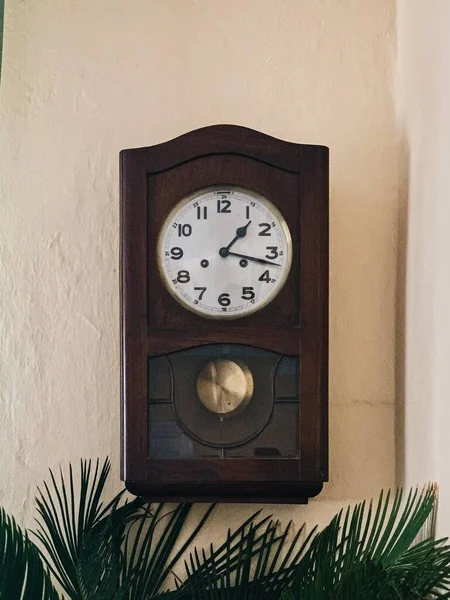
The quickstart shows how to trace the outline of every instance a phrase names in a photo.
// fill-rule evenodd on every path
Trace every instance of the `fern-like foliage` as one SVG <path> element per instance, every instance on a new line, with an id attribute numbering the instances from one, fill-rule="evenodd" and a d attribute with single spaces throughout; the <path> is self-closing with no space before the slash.
<path id="1" fill-rule="evenodd" d="M 406 600 L 450 597 L 450 548 L 444 540 L 435 540 L 429 535 L 419 541 L 419 535 L 436 512 L 436 490 L 430 487 L 405 494 L 401 491 L 381 495 L 377 502 L 363 503 L 339 513 L 323 531 L 312 530 L 307 536 L 303 527 L 293 535 L 292 524 L 283 529 L 278 522 L 257 512 L 234 531 L 230 531 L 222 544 L 204 549 L 191 548 L 197 534 L 207 521 L 214 507 L 206 508 L 191 532 L 185 535 L 185 525 L 191 510 L 189 504 L 171 505 L 146 503 L 139 499 L 123 504 L 121 493 L 105 506 L 101 499 L 110 467 L 108 460 L 102 465 L 82 461 L 79 481 L 70 468 L 68 477 L 50 475 L 50 484 L 45 484 L 37 499 L 39 516 L 37 536 L 43 546 L 50 571 L 63 589 L 66 598 L 72 600 Z M 176 565 L 184 559 L 185 577 L 175 576 Z M 21 600 L 16 591 L 7 600 Z M 44 594 L 31 600 L 44 600 Z"/>
<path id="2" fill-rule="evenodd" d="M 271 521 L 269 517 L 258 519 L 258 512 L 234 532 L 228 531 L 226 542 L 216 549 L 211 545 L 208 552 L 204 550 L 191 553 L 185 564 L 187 579 L 181 589 L 186 593 L 188 598 L 194 600 L 262 600 L 266 599 L 277 600 L 294 579 L 300 561 L 314 534 L 315 530 L 305 537 L 302 526 L 289 542 L 292 523 L 280 531 L 280 523 Z"/>
<path id="3" fill-rule="evenodd" d="M 0 508 L 0 600 L 58 600 L 58 595 L 45 568 L 39 552 L 37 548 L 27 535 L 22 532 L 12 517 L 8 516 L 2 508 Z"/>
<path id="4" fill-rule="evenodd" d="M 435 508 L 436 492 L 431 486 L 421 491 L 412 490 L 405 499 L 402 490 L 398 490 L 392 499 L 390 493 L 380 495 L 377 503 L 361 503 L 338 514 L 324 530 L 316 535 L 299 565 L 295 580 L 289 591 L 285 591 L 284 600 L 349 600 L 360 598 L 367 600 L 415 600 L 427 598 L 450 598 L 450 547 L 442 540 L 429 539 L 414 543 Z"/>
<path id="5" fill-rule="evenodd" d="M 50 471 L 50 483 L 44 483 L 43 490 L 39 489 L 36 500 L 39 517 L 35 534 L 43 546 L 45 558 L 51 572 L 70 600 L 143 600 L 156 597 L 176 563 L 206 521 L 214 507 L 209 508 L 178 551 L 174 551 L 185 522 L 191 509 L 191 505 L 183 504 L 171 509 L 162 504 L 153 505 L 138 499 L 122 504 L 122 492 L 106 505 L 101 501 L 111 464 L 107 459 L 101 466 L 98 460 L 94 467 L 91 461 L 82 461 L 78 478 L 70 465 L 68 478 L 61 472 L 58 478 Z"/>
<path id="6" fill-rule="evenodd" d="M 50 483 L 45 483 L 36 500 L 39 515 L 38 528 L 35 534 L 42 544 L 50 570 L 70 600 L 129 600 L 206 598 L 210 594 L 233 593 L 236 598 L 248 589 L 252 599 L 267 597 L 268 590 L 275 599 L 293 579 L 296 565 L 308 544 L 308 539 L 299 544 L 303 529 L 288 543 L 291 525 L 281 531 L 278 523 L 256 513 L 233 532 L 229 531 L 224 543 L 207 551 L 194 550 L 186 564 L 186 576 L 183 580 L 173 576 L 175 567 L 189 549 L 199 531 L 207 521 L 215 506 L 207 508 L 189 535 L 184 535 L 184 527 L 192 506 L 184 503 L 171 508 L 164 504 L 151 504 L 138 500 L 121 505 L 121 493 L 104 507 L 101 499 L 110 468 L 108 460 L 103 465 L 82 461 L 78 479 L 70 466 L 68 478 L 61 472 L 58 479 L 50 472 Z"/>
<path id="7" fill-rule="evenodd" d="M 105 460 L 102 466 L 97 460 L 94 468 L 91 461 L 81 461 L 80 474 L 77 483 L 70 465 L 68 480 L 60 473 L 59 482 L 51 471 L 50 474 L 51 484 L 44 483 L 44 490 L 39 490 L 36 500 L 39 517 L 35 534 L 45 549 L 45 557 L 51 572 L 70 600 L 120 600 L 125 597 L 125 591 L 121 583 L 121 552 L 127 524 L 143 501 L 138 499 L 120 506 L 122 492 L 105 506 L 101 499 L 110 469 L 109 460 Z"/>
<path id="8" fill-rule="evenodd" d="M 147 504 L 138 511 L 126 533 L 123 550 L 122 577 L 123 584 L 127 583 L 126 600 L 145 599 L 165 597 L 164 589 L 169 585 L 168 579 L 179 560 L 206 522 L 214 507 L 210 506 L 199 520 L 196 526 L 176 551 L 176 546 L 180 539 L 185 523 L 192 508 L 190 504 L 181 504 L 171 509 L 162 504 Z"/>

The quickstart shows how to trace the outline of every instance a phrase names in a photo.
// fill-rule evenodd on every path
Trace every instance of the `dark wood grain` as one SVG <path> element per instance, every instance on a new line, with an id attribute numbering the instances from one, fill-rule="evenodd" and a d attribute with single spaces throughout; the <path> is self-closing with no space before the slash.
<path id="1" fill-rule="evenodd" d="M 300 221 L 301 227 L 300 246 L 301 260 L 300 265 L 301 297 L 301 341 L 300 350 L 301 362 L 302 416 L 301 420 L 302 458 L 301 476 L 305 480 L 328 480 L 328 311 L 329 265 L 328 180 L 328 154 L 324 152 L 312 153 L 301 147 L 300 159 L 303 166 L 301 173 L 302 200 L 300 204 Z"/>
<path id="2" fill-rule="evenodd" d="M 288 143 L 242 127 L 223 125 L 200 129 L 157 146 L 121 151 L 121 192 L 122 214 L 121 261 L 122 331 L 121 357 L 122 371 L 122 477 L 130 491 L 160 499 L 183 500 L 272 501 L 301 502 L 318 493 L 328 476 L 328 151 L 326 147 Z M 148 455 L 147 358 L 210 343 L 238 343 L 297 357 L 300 363 L 300 459 L 234 459 L 152 460 Z M 191 191 L 213 184 L 232 184 L 249 188 L 269 198 L 280 210 L 288 223 L 293 239 L 293 263 L 287 282 L 278 296 L 265 308 L 244 318 L 226 322 L 208 320 L 183 309 L 164 288 L 156 267 L 156 242 L 158 233 L 169 210 Z"/>
<path id="3" fill-rule="evenodd" d="M 240 329 L 248 327 L 264 327 L 269 323 L 277 327 L 295 327 L 299 325 L 299 251 L 298 242 L 299 230 L 298 175 L 273 167 L 255 159 L 236 155 L 216 154 L 197 158 L 148 177 L 148 283 L 149 287 L 148 328 L 155 330 L 198 328 L 207 329 L 211 332 L 218 331 L 215 342 L 228 342 L 225 329 L 221 320 L 209 320 L 206 327 L 204 318 L 184 309 L 169 293 L 163 284 L 158 272 L 156 249 L 158 235 L 168 213 L 180 199 L 203 186 L 218 184 L 233 184 L 254 190 L 271 200 L 281 211 L 293 235 L 293 258 L 291 270 L 285 286 L 274 300 L 265 308 L 235 322 Z"/>
<path id="4" fill-rule="evenodd" d="M 307 504 L 309 499 L 318 495 L 323 488 L 323 484 L 319 482 L 250 482 L 245 481 L 239 482 L 201 482 L 193 481 L 182 484 L 163 481 L 149 481 L 144 483 L 131 481 L 126 482 L 127 489 L 132 493 L 143 497 L 150 502 L 209 502 L 276 503 Z"/>
<path id="5" fill-rule="evenodd" d="M 290 355 L 298 355 L 300 328 L 295 326 L 288 328 L 268 326 L 262 327 L 239 327 L 237 319 L 233 324 L 226 325 L 214 323 L 214 327 L 205 327 L 203 322 L 203 327 L 183 329 L 181 335 L 180 330 L 166 329 L 155 329 L 149 328 L 148 343 L 148 355 L 153 356 L 213 343 L 237 343 L 277 352 L 281 354 Z"/>
<path id="6" fill-rule="evenodd" d="M 283 170 L 290 171 L 295 174 L 299 172 L 299 147 L 317 149 L 327 153 L 329 148 L 322 146 L 316 146 L 302 145 L 281 140 L 246 127 L 225 124 L 205 127 L 184 134 L 169 141 L 149 147 L 124 150 L 120 153 L 132 168 L 139 163 L 148 165 L 147 173 L 157 173 L 189 161 L 196 157 L 218 154 L 236 155 L 253 158 Z"/>
<path id="7" fill-rule="evenodd" d="M 147 225 L 141 216 L 146 215 L 146 172 L 127 160 L 127 155 L 122 152 L 121 159 L 121 314 L 121 373 L 122 417 L 121 421 L 122 441 L 122 476 L 125 480 L 132 474 L 133 478 L 145 479 L 145 468 L 142 458 L 147 456 L 148 440 L 147 423 L 143 418 L 147 411 L 147 333 L 145 325 L 147 320 Z"/>

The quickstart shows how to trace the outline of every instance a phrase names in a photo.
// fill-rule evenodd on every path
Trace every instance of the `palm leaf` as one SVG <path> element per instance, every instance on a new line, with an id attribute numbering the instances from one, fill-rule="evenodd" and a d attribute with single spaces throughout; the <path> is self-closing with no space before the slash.
<path id="1" fill-rule="evenodd" d="M 115 600 L 153 597 L 161 591 L 164 582 L 181 556 L 206 521 L 214 507 L 209 508 L 177 552 L 174 551 L 191 507 L 186 504 L 177 506 L 174 510 L 167 511 L 163 504 L 154 506 L 138 499 L 120 506 L 122 494 L 118 494 L 106 507 L 101 499 L 110 468 L 108 459 L 101 466 L 97 460 L 95 466 L 89 461 L 81 461 L 80 475 L 77 482 L 70 465 L 68 478 L 61 472 L 58 479 L 50 470 L 50 482 L 45 484 L 36 499 L 38 514 L 38 527 L 35 534 L 43 546 L 49 568 L 64 591 L 73 600 L 82 600 L 93 598 L 97 600 Z"/>
<path id="2" fill-rule="evenodd" d="M 208 554 L 204 549 L 201 553 L 194 551 L 185 562 L 187 579 L 182 589 L 191 600 L 205 600 L 209 599 L 226 600 L 244 599 L 249 600 L 267 599 L 274 600 L 280 597 L 284 589 L 292 582 L 297 571 L 297 566 L 314 533 L 314 529 L 301 544 L 299 541 L 304 532 L 303 526 L 289 543 L 288 538 L 292 525 L 291 523 L 279 533 L 279 522 L 270 521 L 268 517 L 258 520 L 255 514 L 232 534 L 229 530 L 226 542 L 216 549 L 211 544 Z"/>
<path id="3" fill-rule="evenodd" d="M 175 547 L 182 533 L 185 522 L 191 510 L 191 504 L 180 504 L 174 509 L 167 512 L 164 504 L 154 505 L 148 504 L 133 518 L 133 522 L 129 528 L 126 535 L 123 556 L 123 566 L 122 581 L 130 582 L 127 596 L 128 600 L 151 598 L 161 594 L 162 586 L 179 560 L 205 523 L 215 506 L 210 506 L 181 546 L 178 551 L 174 552 Z"/>
<path id="4" fill-rule="evenodd" d="M 121 506 L 121 493 L 105 506 L 101 498 L 110 467 L 107 460 L 103 465 L 82 461 L 78 485 L 70 467 L 68 480 L 61 472 L 58 482 L 53 473 L 36 500 L 39 514 L 37 536 L 46 551 L 49 568 L 71 600 L 145 600 L 150 599 L 185 600 L 250 600 L 286 598 L 304 600 L 349 600 L 355 598 L 370 600 L 413 599 L 429 597 L 450 598 L 450 549 L 443 540 L 427 539 L 417 542 L 419 534 L 434 515 L 436 506 L 436 491 L 430 487 L 421 491 L 413 490 L 405 498 L 402 492 L 382 494 L 376 503 L 362 503 L 338 514 L 321 533 L 312 532 L 301 544 L 302 527 L 289 543 L 291 525 L 281 530 L 278 523 L 256 513 L 233 532 L 229 531 L 225 542 L 218 547 L 192 551 L 185 561 L 186 577 L 184 582 L 177 578 L 175 591 L 162 592 L 173 570 L 213 510 L 213 505 L 207 509 L 195 528 L 181 545 L 179 541 L 192 506 L 183 503 L 169 511 L 164 504 L 153 505 L 138 499 Z"/>
<path id="5" fill-rule="evenodd" d="M 323 531 L 317 534 L 299 564 L 294 584 L 284 598 L 303 600 L 345 600 L 353 598 L 364 598 L 368 600 L 417 599 L 428 597 L 447 597 L 450 578 L 450 547 L 445 544 L 445 540 L 429 539 L 418 543 L 414 542 L 436 509 L 436 491 L 432 486 L 421 490 L 412 490 L 405 499 L 402 491 L 398 490 L 391 499 L 390 493 L 380 495 L 377 503 L 362 503 L 337 515 Z"/>
<path id="6" fill-rule="evenodd" d="M 67 595 L 73 600 L 95 597 L 99 600 L 107 600 L 123 597 L 114 595 L 123 588 L 120 583 L 121 571 L 121 547 L 126 526 L 131 516 L 143 502 L 138 499 L 119 507 L 122 492 L 105 506 L 101 498 L 110 469 L 110 460 L 106 459 L 101 467 L 98 459 L 94 468 L 91 461 L 81 461 L 79 478 L 76 485 L 72 466 L 69 467 L 69 478 L 65 478 L 61 470 L 59 482 L 50 470 L 50 484 L 44 483 L 44 490 L 38 489 L 36 500 L 38 514 L 36 535 L 46 551 L 45 557 L 50 570 Z"/>
<path id="7" fill-rule="evenodd" d="M 79 580 L 83 598 L 99 600 L 123 600 L 126 596 L 128 587 L 127 583 L 121 584 L 121 553 L 113 550 L 115 543 L 114 538 L 118 532 L 111 519 L 104 519 L 100 527 L 97 527 L 86 536 L 83 551 L 80 555 L 78 565 Z"/>
<path id="8" fill-rule="evenodd" d="M 12 517 L 8 516 L 0 507 L 0 600 L 58 600 L 58 595 L 43 564 L 39 551 L 33 543 L 19 528 Z"/>

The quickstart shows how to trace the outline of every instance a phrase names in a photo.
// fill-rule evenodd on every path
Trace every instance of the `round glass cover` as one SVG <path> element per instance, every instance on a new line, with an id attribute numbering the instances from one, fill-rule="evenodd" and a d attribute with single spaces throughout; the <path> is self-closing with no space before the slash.
<path id="1" fill-rule="evenodd" d="M 164 284 L 173 297 L 186 308 L 207 318 L 228 319 L 242 317 L 261 309 L 273 300 L 283 287 L 290 270 L 292 259 L 292 242 L 288 226 L 280 211 L 266 198 L 252 191 L 240 187 L 223 185 L 201 189 L 185 198 L 170 212 L 162 228 L 158 241 L 158 266 Z"/>

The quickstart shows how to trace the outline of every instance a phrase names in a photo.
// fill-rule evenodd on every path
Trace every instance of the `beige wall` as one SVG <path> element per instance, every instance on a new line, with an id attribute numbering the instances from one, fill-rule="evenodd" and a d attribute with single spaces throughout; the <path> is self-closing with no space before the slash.
<path id="1" fill-rule="evenodd" d="M 1 503 L 24 523 L 31 523 L 33 493 L 48 468 L 82 457 L 111 456 L 114 465 L 112 487 L 119 488 L 119 253 L 118 150 L 157 143 L 200 126 L 221 122 L 245 125 L 288 140 L 329 145 L 331 152 L 330 437 L 331 481 L 322 495 L 308 507 L 272 507 L 277 516 L 322 521 L 347 500 L 367 496 L 395 483 L 394 392 L 396 249 L 398 199 L 397 144 L 392 88 L 395 43 L 395 0 L 275 0 L 128 0 L 32 1 L 7 0 L 4 69 L 2 82 L 0 268 L 1 287 L 0 378 L 2 433 L 0 437 Z M 243 506 L 230 510 L 224 505 L 226 525 L 254 509 Z"/>
<path id="2" fill-rule="evenodd" d="M 403 387 L 405 425 L 404 432 L 405 481 L 409 484 L 419 481 L 436 480 L 440 488 L 440 504 L 438 525 L 443 535 L 448 536 L 450 529 L 450 478 L 449 474 L 450 438 L 448 432 L 450 420 L 450 233 L 450 35 L 450 3 L 446 0 L 399 0 L 399 74 L 398 83 L 399 115 L 404 134 L 405 160 L 402 169 L 408 189 L 408 219 L 403 228 L 403 238 L 409 237 L 405 253 L 406 304 L 405 319 L 406 360 Z"/>

